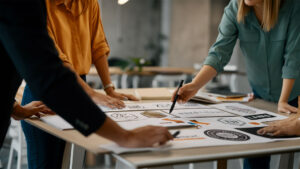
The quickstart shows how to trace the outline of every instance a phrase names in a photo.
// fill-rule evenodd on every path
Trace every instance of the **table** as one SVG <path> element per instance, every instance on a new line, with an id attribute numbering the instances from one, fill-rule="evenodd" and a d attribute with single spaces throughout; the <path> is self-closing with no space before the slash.
<path id="1" fill-rule="evenodd" d="M 245 145 L 220 146 L 212 147 L 207 147 L 184 149 L 172 150 L 161 152 L 148 152 L 134 153 L 118 155 L 114 155 L 122 164 L 121 168 L 126 169 L 150 167 L 162 166 L 178 164 L 182 164 L 196 162 L 200 162 L 216 160 L 221 160 L 242 157 L 247 157 L 271 154 L 295 152 L 300 151 L 300 140 L 290 140 L 288 141 L 284 141 L 276 142 Z M 85 150 L 98 154 L 110 153 L 98 147 L 99 145 L 108 143 L 109 141 L 94 134 L 88 137 L 81 135 L 78 131 L 72 130 L 61 131 L 46 124 L 37 119 L 27 119 L 26 121 L 35 126 L 47 132 L 64 140 L 68 143 L 65 152 L 67 155 L 70 151 L 75 153 L 71 154 L 71 161 L 67 160 L 70 156 L 65 155 L 63 168 L 82 168 L 84 151 Z M 245 105 L 247 105 L 266 110 L 276 112 L 277 104 L 272 103 L 257 99 Z M 118 91 L 129 93 L 134 93 L 133 89 L 127 89 Z M 293 164 L 293 158 L 290 158 L 290 165 Z M 292 168 L 292 165 L 289 166 Z"/>

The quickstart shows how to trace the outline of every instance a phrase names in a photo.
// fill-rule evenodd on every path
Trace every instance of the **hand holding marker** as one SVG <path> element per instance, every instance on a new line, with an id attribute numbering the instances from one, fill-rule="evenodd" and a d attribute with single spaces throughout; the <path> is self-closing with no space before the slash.
<path id="1" fill-rule="evenodd" d="M 175 104 L 178 98 L 178 94 L 179 90 L 182 86 L 184 82 L 184 80 L 181 80 L 181 81 L 178 87 L 175 97 L 170 109 L 169 113 L 170 115 L 173 110 L 175 106 Z"/>

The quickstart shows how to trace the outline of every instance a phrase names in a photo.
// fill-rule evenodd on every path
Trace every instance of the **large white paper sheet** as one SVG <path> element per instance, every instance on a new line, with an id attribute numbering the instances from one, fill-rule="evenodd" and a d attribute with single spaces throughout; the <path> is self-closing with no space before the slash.
<path id="1" fill-rule="evenodd" d="M 173 110 L 172 115 L 176 116 L 180 118 L 194 118 L 209 117 L 213 117 L 230 116 L 235 116 L 232 114 L 221 110 L 215 109 L 179 109 L 177 110 Z"/>
<path id="2" fill-rule="evenodd" d="M 105 107 L 98 105 L 103 111 L 107 112 L 126 111 L 133 111 L 152 110 L 167 110 L 171 108 L 172 102 L 152 102 L 150 103 L 130 103 L 126 104 L 126 107 L 121 109 L 113 109 L 106 107 Z M 177 103 L 174 108 L 175 109 L 199 109 L 210 108 L 207 106 L 202 104 L 189 102 L 184 104 L 179 104 Z"/>
<path id="3" fill-rule="evenodd" d="M 169 142 L 167 146 L 163 146 L 162 148 L 150 148 L 152 147 L 144 148 L 126 148 L 118 146 L 114 143 L 100 146 L 102 148 L 112 151 L 117 154 L 128 152 L 149 151 L 162 151 L 172 149 L 190 148 L 199 147 L 217 146 L 226 145 L 247 144 L 260 143 L 271 142 L 275 140 L 266 138 L 260 137 L 250 134 L 234 129 L 222 127 L 223 128 L 211 128 L 191 129 L 181 130 L 181 133 L 174 140 Z"/>
<path id="4" fill-rule="evenodd" d="M 280 120 L 286 119 L 287 117 L 279 114 L 263 110 L 252 107 L 237 103 L 225 103 L 221 104 L 211 105 L 211 107 L 212 107 L 229 112 L 242 116 L 250 120 L 253 120 L 261 122 L 271 121 Z"/>
<path id="5" fill-rule="evenodd" d="M 62 118 L 60 116 L 56 115 L 49 115 L 39 118 L 44 122 L 60 130 L 64 130 L 73 129 L 74 127 Z"/>

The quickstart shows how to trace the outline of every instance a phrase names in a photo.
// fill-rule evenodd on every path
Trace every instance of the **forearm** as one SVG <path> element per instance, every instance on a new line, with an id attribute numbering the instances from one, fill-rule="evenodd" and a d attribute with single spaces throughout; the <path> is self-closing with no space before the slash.
<path id="1" fill-rule="evenodd" d="M 295 79 L 283 79 L 283 82 L 282 89 L 280 97 L 279 102 L 288 102 L 289 97 L 294 85 Z"/>
<path id="2" fill-rule="evenodd" d="M 23 109 L 21 105 L 20 105 L 16 102 L 14 102 L 13 106 L 13 110 L 11 116 L 13 117 L 17 115 L 18 113 L 23 111 Z"/>
<path id="3" fill-rule="evenodd" d="M 109 71 L 109 67 L 107 59 L 107 56 L 103 56 L 101 57 L 97 60 L 96 61 L 94 64 L 97 70 L 99 77 L 100 77 L 103 84 L 103 86 L 105 86 L 111 83 L 110 75 Z"/>
<path id="4" fill-rule="evenodd" d="M 122 145 L 122 143 L 126 142 L 127 137 L 128 137 L 130 132 L 122 128 L 115 122 L 108 117 L 107 117 L 105 121 L 101 127 L 96 132 L 97 134 L 101 136 L 117 143 L 120 145 Z"/>
<path id="5" fill-rule="evenodd" d="M 15 119 L 16 120 L 22 120 L 28 117 L 30 117 L 30 113 L 29 115 L 27 112 L 19 103 L 15 102 L 14 101 L 13 107 L 12 114 L 11 112 L 11 117 Z"/>
<path id="6" fill-rule="evenodd" d="M 212 67 L 208 65 L 204 65 L 201 69 L 200 71 L 193 80 L 192 83 L 196 85 L 198 88 L 199 90 L 202 87 L 214 77 L 217 75 L 217 70 Z"/>
<path id="7" fill-rule="evenodd" d="M 100 77 L 104 87 L 110 84 L 111 84 L 110 74 L 109 71 L 109 67 L 107 59 L 107 56 L 104 56 L 102 57 L 95 62 L 94 64 L 97 70 L 98 74 Z M 112 93 L 114 90 L 115 89 L 111 87 L 107 87 L 109 88 L 105 89 L 105 92 L 108 94 Z"/>
<path id="8" fill-rule="evenodd" d="M 300 136 L 300 120 L 297 119 L 295 123 L 296 127 L 295 128 L 295 135 Z"/>

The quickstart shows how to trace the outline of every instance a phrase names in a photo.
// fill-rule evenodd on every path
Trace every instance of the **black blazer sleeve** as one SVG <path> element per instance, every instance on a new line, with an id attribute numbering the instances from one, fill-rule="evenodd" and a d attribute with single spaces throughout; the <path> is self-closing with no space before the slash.
<path id="1" fill-rule="evenodd" d="M 0 41 L 12 62 L 19 73 L 25 80 L 29 86 L 34 96 L 44 102 L 49 107 L 69 122 L 84 135 L 88 135 L 101 127 L 106 118 L 106 116 L 93 102 L 77 82 L 75 75 L 68 69 L 64 67 L 60 59 L 52 41 L 48 35 L 46 27 L 46 9 L 44 0 L 0 0 Z"/>

